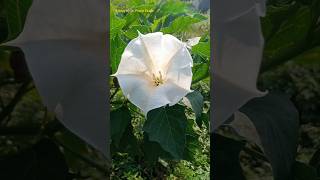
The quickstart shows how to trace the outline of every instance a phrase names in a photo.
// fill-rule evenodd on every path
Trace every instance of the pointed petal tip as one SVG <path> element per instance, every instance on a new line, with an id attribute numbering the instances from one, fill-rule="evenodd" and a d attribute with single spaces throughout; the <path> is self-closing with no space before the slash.
<path id="1" fill-rule="evenodd" d="M 140 37 L 144 35 L 145 34 L 143 34 L 138 30 L 137 29 L 138 35 L 138 37 Z"/>

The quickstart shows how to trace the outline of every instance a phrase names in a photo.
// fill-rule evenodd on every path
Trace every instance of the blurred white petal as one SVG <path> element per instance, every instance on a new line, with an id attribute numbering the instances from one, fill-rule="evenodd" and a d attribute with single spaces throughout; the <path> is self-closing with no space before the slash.
<path id="1" fill-rule="evenodd" d="M 55 111 L 58 119 L 69 129 L 91 145 L 96 148 L 109 158 L 109 125 L 107 112 L 108 104 L 107 79 L 108 75 L 106 47 L 107 39 L 107 5 L 105 0 L 34 0 L 28 14 L 23 31 L 18 38 L 5 44 L 20 47 L 24 52 L 28 66 L 34 80 L 36 86 L 44 103 L 51 111 Z"/>
<path id="2" fill-rule="evenodd" d="M 212 121 L 211 125 L 213 130 L 218 127 L 243 105 L 249 100 L 255 97 L 263 96 L 265 93 L 259 91 L 256 87 L 256 83 L 259 71 L 262 55 L 264 41 L 262 36 L 260 24 L 260 17 L 261 13 L 258 13 L 257 6 L 256 2 L 249 0 L 242 1 L 232 0 L 216 0 L 214 5 L 213 14 L 213 26 L 215 30 L 214 37 L 214 52 L 213 77 L 213 82 L 211 90 L 213 91 L 213 102 Z"/>

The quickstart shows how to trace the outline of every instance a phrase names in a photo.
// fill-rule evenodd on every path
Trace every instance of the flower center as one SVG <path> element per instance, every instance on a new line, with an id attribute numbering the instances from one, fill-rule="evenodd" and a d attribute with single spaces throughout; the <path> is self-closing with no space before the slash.
<path id="1" fill-rule="evenodd" d="M 158 75 L 156 76 L 153 72 L 152 74 L 152 78 L 154 86 L 158 86 L 164 83 L 164 81 L 161 71 L 158 71 Z"/>

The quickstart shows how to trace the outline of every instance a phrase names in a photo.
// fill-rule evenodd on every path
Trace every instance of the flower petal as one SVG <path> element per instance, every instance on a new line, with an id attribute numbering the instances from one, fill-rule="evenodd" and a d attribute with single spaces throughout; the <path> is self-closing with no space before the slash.
<path id="1" fill-rule="evenodd" d="M 106 41 L 106 39 L 100 39 L 106 35 L 107 29 L 106 23 L 107 19 L 106 13 L 107 9 L 107 3 L 103 0 L 57 0 L 53 1 L 49 0 L 33 0 L 33 2 L 26 19 L 25 25 L 23 30 L 19 37 L 9 43 L 11 43 L 11 45 L 26 42 L 39 40 L 60 39 L 71 39 L 75 40 L 84 39 L 89 40 L 98 39 Z"/>
<path id="2" fill-rule="evenodd" d="M 118 79 L 121 88 L 126 97 L 146 114 L 150 110 L 169 104 L 170 105 L 174 105 L 190 91 L 192 76 L 192 72 L 191 68 L 192 64 L 192 57 L 184 44 L 172 35 L 164 35 L 160 32 L 143 35 L 139 33 L 139 37 L 131 41 L 126 48 L 124 52 L 117 72 L 115 75 Z M 155 86 L 153 81 L 156 76 L 163 77 L 163 81 L 160 85 Z"/>
<path id="3" fill-rule="evenodd" d="M 104 79 L 108 76 L 105 72 L 107 68 L 106 63 L 105 47 L 93 42 L 86 42 L 65 40 L 36 41 L 27 43 L 20 45 L 24 52 L 28 66 L 36 87 L 42 99 L 43 103 L 47 106 L 49 110 L 54 111 L 59 120 L 69 129 L 94 147 L 98 149 L 108 157 L 109 153 L 108 141 L 109 141 L 107 114 L 107 107 L 108 99 L 106 91 L 107 86 Z"/>
<path id="4" fill-rule="evenodd" d="M 146 54 L 149 58 L 150 63 L 152 66 L 151 72 L 156 72 L 160 67 L 161 69 L 161 62 L 163 59 L 163 52 L 162 54 L 163 49 L 161 45 L 162 38 L 163 36 L 162 32 L 156 32 L 154 33 L 149 33 L 145 35 L 139 33 L 139 37 L 138 37 L 141 42 L 142 46 L 141 47 L 145 49 Z"/>
<path id="5" fill-rule="evenodd" d="M 167 73 L 167 80 L 172 81 L 170 82 L 174 83 L 181 88 L 185 89 L 186 90 L 190 90 L 190 88 L 192 81 L 192 70 L 190 66 L 188 67 L 189 66 L 180 69 L 172 70 Z"/>
<path id="6" fill-rule="evenodd" d="M 167 72 L 174 71 L 185 68 L 186 67 L 192 67 L 193 63 L 192 57 L 191 56 L 188 50 L 185 46 L 183 46 L 174 53 L 170 59 L 170 60 L 167 65 Z"/>
<path id="7" fill-rule="evenodd" d="M 187 47 L 192 48 L 192 46 L 194 46 L 198 44 L 201 38 L 202 37 L 193 37 L 195 38 L 188 39 L 186 43 L 187 45 Z"/>
<path id="8" fill-rule="evenodd" d="M 18 38 L 5 44 L 20 47 L 24 52 L 28 66 L 37 88 L 44 103 L 50 111 L 55 111 L 58 119 L 69 129 L 74 133 L 100 151 L 109 159 L 109 125 L 107 113 L 108 103 L 107 82 L 106 84 L 107 70 L 106 40 L 107 30 L 107 6 L 106 1 L 102 0 L 34 0 L 28 14 L 23 31 Z"/>
<path id="9" fill-rule="evenodd" d="M 190 88 L 192 80 L 192 68 L 191 70 L 192 64 L 192 58 L 189 52 L 186 47 L 183 46 L 172 56 L 168 65 L 169 66 L 166 74 L 166 78 L 171 81 L 173 82 L 180 87 L 186 89 L 186 90 L 190 90 Z"/>
<path id="10" fill-rule="evenodd" d="M 153 66 L 150 58 L 140 38 L 136 38 L 129 42 L 122 55 L 121 58 L 120 65 L 119 63 L 118 69 L 115 75 L 122 74 L 140 74 L 143 72 L 148 71 L 146 70 L 152 71 Z"/>
<path id="11" fill-rule="evenodd" d="M 182 88 L 174 83 L 170 81 L 167 81 L 167 82 L 157 87 L 155 87 L 151 93 L 151 95 L 148 100 L 148 104 L 145 111 L 144 111 L 146 115 L 148 111 L 149 111 L 156 108 L 167 105 L 168 103 L 170 106 L 174 105 L 180 101 L 184 96 L 190 92 L 191 91 Z"/>
<path id="12" fill-rule="evenodd" d="M 165 34 L 162 39 L 161 45 L 163 50 L 162 51 L 162 57 L 161 62 L 162 60 L 162 66 L 165 66 L 164 70 L 165 69 L 169 68 L 170 64 L 173 64 L 179 67 L 183 68 L 188 65 L 192 64 L 192 59 L 189 52 L 186 48 L 185 44 L 179 40 L 175 37 L 169 34 Z"/>
<path id="13" fill-rule="evenodd" d="M 242 16 L 248 12 L 255 8 L 256 3 L 252 0 L 241 0 L 243 1 L 235 0 L 219 0 L 214 2 L 214 16 L 216 23 L 222 22 L 231 21 L 237 18 Z"/>
<path id="14" fill-rule="evenodd" d="M 131 52 L 129 51 L 125 51 L 119 64 L 117 72 L 116 71 L 115 75 L 122 74 L 140 74 L 144 73 L 149 70 L 148 66 L 146 66 L 146 65 L 142 60 L 143 56 L 142 58 L 139 58 L 135 55 L 131 54 Z"/>
<path id="15" fill-rule="evenodd" d="M 142 110 L 145 115 L 151 110 L 160 107 L 164 106 L 168 104 L 171 106 L 177 103 L 190 91 L 182 88 L 170 81 L 158 86 L 153 86 L 149 79 L 147 79 L 142 75 L 117 75 L 119 83 L 124 95 L 135 105 Z"/>
<path id="16" fill-rule="evenodd" d="M 143 75 L 129 74 L 120 74 L 115 76 L 117 77 L 117 78 L 122 91 L 125 96 L 126 97 L 135 105 L 141 109 L 145 109 L 147 105 L 148 102 L 147 97 L 150 96 L 150 92 L 153 88 L 152 82 Z"/>
<path id="17" fill-rule="evenodd" d="M 252 98 L 262 96 L 266 94 L 257 90 L 256 85 L 262 55 L 263 45 L 263 39 L 260 26 L 260 17 L 255 8 L 255 2 L 249 1 L 240 2 L 233 0 L 229 0 L 231 4 L 226 3 L 225 0 L 216 1 L 216 3 L 213 10 L 215 19 L 213 20 L 215 29 L 214 40 L 214 61 L 212 75 L 214 79 L 212 85 L 211 89 L 213 92 L 213 109 L 211 112 L 214 120 L 211 124 L 213 130 L 217 128 L 235 112 L 239 108 Z M 234 6 L 238 4 L 242 6 Z M 221 12 L 223 16 L 219 15 Z"/>

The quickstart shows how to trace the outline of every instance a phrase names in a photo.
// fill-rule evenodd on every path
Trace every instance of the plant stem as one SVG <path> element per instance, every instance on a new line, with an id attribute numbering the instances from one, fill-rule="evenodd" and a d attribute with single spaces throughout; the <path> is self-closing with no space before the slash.
<path id="1" fill-rule="evenodd" d="M 15 107 L 22 98 L 24 94 L 28 92 L 31 89 L 28 89 L 28 87 L 31 81 L 30 80 L 26 82 L 21 85 L 21 86 L 17 92 L 14 97 L 8 105 L 4 108 L 0 114 L 0 123 L 10 114 L 11 114 Z"/>
<path id="2" fill-rule="evenodd" d="M 119 89 L 119 87 L 117 87 L 113 93 L 112 95 L 111 93 L 110 100 L 112 100 L 117 93 Z"/>

